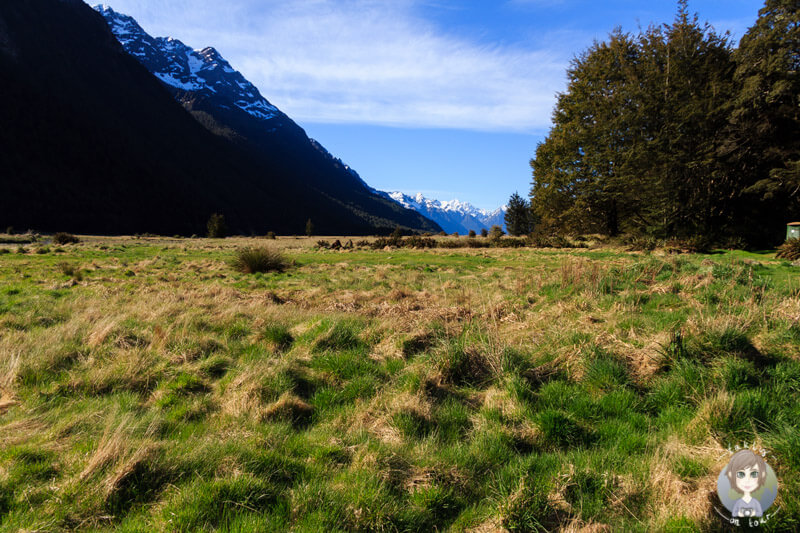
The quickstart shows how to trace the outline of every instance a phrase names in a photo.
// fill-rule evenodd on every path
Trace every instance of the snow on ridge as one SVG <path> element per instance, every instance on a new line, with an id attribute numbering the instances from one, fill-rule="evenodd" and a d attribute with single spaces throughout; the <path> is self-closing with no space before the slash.
<path id="1" fill-rule="evenodd" d="M 104 3 L 92 7 L 103 16 L 112 31 L 127 52 L 134 56 L 164 83 L 180 90 L 193 91 L 207 91 L 227 99 L 236 107 L 258 119 L 266 121 L 278 116 L 280 111 L 266 100 L 251 83 L 238 72 L 212 47 L 192 49 L 179 40 L 172 37 L 152 37 L 144 31 L 132 17 L 116 12 Z"/>
<path id="2" fill-rule="evenodd" d="M 406 208 L 412 209 L 438 223 L 444 231 L 449 232 L 466 233 L 471 230 L 478 231 L 496 224 L 501 226 L 505 231 L 504 216 L 506 206 L 502 206 L 492 211 L 477 208 L 467 202 L 463 202 L 457 199 L 442 201 L 426 198 L 421 192 L 411 197 L 399 191 L 384 193 L 377 191 L 378 193 L 395 201 Z"/>

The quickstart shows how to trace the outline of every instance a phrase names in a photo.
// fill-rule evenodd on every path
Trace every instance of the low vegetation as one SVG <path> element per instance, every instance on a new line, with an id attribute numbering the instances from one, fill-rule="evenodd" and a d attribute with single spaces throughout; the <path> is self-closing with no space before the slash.
<path id="1" fill-rule="evenodd" d="M 788 240 L 777 249 L 776 257 L 790 260 L 800 260 L 800 239 L 794 238 Z"/>
<path id="2" fill-rule="evenodd" d="M 274 249 L 263 247 L 247 247 L 238 250 L 232 262 L 232 266 L 239 271 L 246 274 L 262 273 L 276 271 L 281 272 L 288 266 L 288 262 L 282 253 Z"/>
<path id="3" fill-rule="evenodd" d="M 585 249 L 461 248 L 319 249 L 315 239 L 279 238 L 269 244 L 294 264 L 291 269 L 245 273 L 230 262 L 262 239 L 85 238 L 59 252 L 0 255 L 0 531 L 546 531 L 712 531 L 725 529 L 714 509 L 717 476 L 729 457 L 727 448 L 752 442 L 764 448 L 781 484 L 775 513 L 765 531 L 797 530 L 800 513 L 800 279 L 798 268 L 772 254 L 717 250 L 709 254 L 628 251 L 628 245 Z"/>

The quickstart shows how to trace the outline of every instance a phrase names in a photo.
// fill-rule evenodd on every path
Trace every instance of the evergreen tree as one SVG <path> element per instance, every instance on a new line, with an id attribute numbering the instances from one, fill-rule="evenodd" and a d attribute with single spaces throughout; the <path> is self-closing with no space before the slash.
<path id="1" fill-rule="evenodd" d="M 583 232 L 596 231 L 612 235 L 624 230 L 665 236 L 686 236 L 715 230 L 732 187 L 724 168 L 714 156 L 720 145 L 726 120 L 725 105 L 733 92 L 731 48 L 726 36 L 716 35 L 708 25 L 701 26 L 688 12 L 685 0 L 680 2 L 677 17 L 671 26 L 651 27 L 634 38 L 615 29 L 607 42 L 596 43 L 573 61 L 568 73 L 568 90 L 557 98 L 553 128 L 530 163 L 533 171 L 532 210 L 545 227 Z"/>
<path id="2" fill-rule="evenodd" d="M 729 162 L 731 175 L 737 177 L 739 190 L 730 224 L 736 231 L 757 242 L 763 236 L 753 233 L 769 227 L 775 239 L 779 240 L 787 219 L 800 217 L 800 2 L 796 0 L 767 0 L 756 22 L 742 38 L 734 56 L 736 67 L 734 78 L 738 91 L 733 101 L 727 138 L 719 153 Z"/>
<path id="3" fill-rule="evenodd" d="M 517 236 L 527 234 L 531 232 L 531 218 L 530 207 L 527 201 L 516 192 L 509 198 L 508 206 L 504 217 L 506 226 L 510 235 Z"/>

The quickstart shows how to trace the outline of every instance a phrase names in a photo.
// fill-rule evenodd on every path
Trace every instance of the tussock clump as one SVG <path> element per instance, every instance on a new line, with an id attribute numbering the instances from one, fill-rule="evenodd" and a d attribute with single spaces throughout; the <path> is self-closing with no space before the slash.
<path id="1" fill-rule="evenodd" d="M 293 394 L 289 393 L 284 393 L 277 401 L 266 407 L 261 418 L 265 420 L 274 420 L 291 422 L 295 426 L 304 426 L 310 423 L 314 410 L 312 406 Z"/>
<path id="2" fill-rule="evenodd" d="M 248 274 L 271 272 L 281 272 L 287 268 L 289 264 L 287 259 L 279 251 L 268 248 L 247 247 L 237 251 L 235 256 L 231 263 L 232 267 L 243 273 Z"/>
<path id="3" fill-rule="evenodd" d="M 800 259 L 800 239 L 794 238 L 788 240 L 778 248 L 776 255 L 777 258 L 786 259 L 792 261 Z"/>
<path id="4" fill-rule="evenodd" d="M 263 338 L 274 347 L 273 348 L 279 351 L 285 351 L 289 349 L 294 341 L 294 338 L 287 327 L 284 325 L 276 323 L 269 323 L 263 330 Z"/>
<path id="5" fill-rule="evenodd" d="M 406 357 L 410 357 L 424 352 L 433 347 L 436 341 L 435 335 L 429 332 L 413 335 L 410 338 L 406 339 L 401 342 L 401 348 L 402 354 Z"/>
<path id="6" fill-rule="evenodd" d="M 352 350 L 364 347 L 364 342 L 358 337 L 358 324 L 347 321 L 342 321 L 336 323 L 328 332 L 316 340 L 312 347 L 312 351 L 316 353 L 332 350 Z"/>
<path id="7" fill-rule="evenodd" d="M 469 385 L 478 386 L 488 384 L 492 379 L 492 369 L 485 355 L 473 348 L 464 348 L 456 346 L 452 346 L 441 352 L 437 358 L 437 365 L 444 382 L 456 385 Z"/>
<path id="8" fill-rule="evenodd" d="M 68 244 L 79 243 L 80 239 L 74 235 L 69 233 L 63 232 L 59 232 L 54 235 L 52 241 L 54 244 L 63 245 Z"/>

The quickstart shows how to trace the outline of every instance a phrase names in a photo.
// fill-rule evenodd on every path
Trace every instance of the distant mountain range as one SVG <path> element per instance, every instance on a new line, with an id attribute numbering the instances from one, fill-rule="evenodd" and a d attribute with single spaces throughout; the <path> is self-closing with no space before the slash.
<path id="1" fill-rule="evenodd" d="M 95 12 L 80 0 L 29 0 L 0 2 L 0 160 L 0 227 L 110 234 L 144 232 L 171 234 L 203 233 L 210 214 L 222 213 L 232 231 L 245 234 L 302 233 L 309 217 L 319 233 L 340 234 L 388 233 L 397 226 L 418 231 L 439 231 L 439 226 L 416 212 L 372 191 L 354 171 L 306 136 L 305 131 L 270 103 L 212 47 L 194 50 L 174 39 L 150 37 L 133 19 L 100 5 Z"/>
<path id="2" fill-rule="evenodd" d="M 437 223 L 445 232 L 450 233 L 456 232 L 460 234 L 466 234 L 471 230 L 478 232 L 484 228 L 489 229 L 494 225 L 499 225 L 506 231 L 504 216 L 506 211 L 505 205 L 491 211 L 476 208 L 470 204 L 456 200 L 442 202 L 438 200 L 426 198 L 420 193 L 413 197 L 400 192 L 394 192 L 379 192 L 387 197 L 396 201 L 405 207 L 414 210 Z"/>

